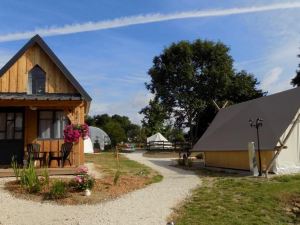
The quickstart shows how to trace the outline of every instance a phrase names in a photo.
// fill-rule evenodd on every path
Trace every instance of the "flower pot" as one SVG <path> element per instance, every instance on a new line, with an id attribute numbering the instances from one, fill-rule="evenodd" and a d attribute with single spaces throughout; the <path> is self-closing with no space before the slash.
<path id="1" fill-rule="evenodd" d="M 87 189 L 84 191 L 84 195 L 86 196 L 90 196 L 91 194 L 91 190 Z"/>

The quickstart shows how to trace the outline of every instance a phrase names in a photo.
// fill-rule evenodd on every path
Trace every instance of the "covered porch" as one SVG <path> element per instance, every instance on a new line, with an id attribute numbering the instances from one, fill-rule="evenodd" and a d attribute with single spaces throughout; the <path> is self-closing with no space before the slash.
<path id="1" fill-rule="evenodd" d="M 54 155 L 59 153 L 64 142 L 63 135 L 64 126 L 69 123 L 74 124 L 83 124 L 84 120 L 86 104 L 79 96 L 72 94 L 49 94 L 41 96 L 6 94 L 0 93 L 0 168 L 9 168 L 13 156 L 22 165 L 24 159 L 28 159 L 27 148 L 27 144 L 39 144 L 41 154 L 45 156 L 47 164 L 50 168 L 58 168 L 58 163 L 56 160 L 48 161 L 50 153 Z M 71 166 L 67 162 L 64 167 L 76 167 L 84 163 L 83 144 L 81 137 L 78 142 L 73 145 L 70 157 Z M 2 175 L 10 171 L 2 171 Z M 39 168 L 39 161 L 35 165 Z M 69 173 L 72 170 L 64 172 Z M 61 171 L 56 170 L 59 174 Z"/>

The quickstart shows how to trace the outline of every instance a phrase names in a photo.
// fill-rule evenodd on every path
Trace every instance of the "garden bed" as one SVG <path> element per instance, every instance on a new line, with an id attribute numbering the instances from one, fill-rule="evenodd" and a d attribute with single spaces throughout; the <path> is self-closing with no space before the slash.
<path id="1" fill-rule="evenodd" d="M 95 155 L 86 155 L 87 161 L 95 163 L 95 168 L 104 175 L 102 179 L 96 179 L 95 178 L 91 196 L 85 196 L 84 191 L 74 188 L 74 181 L 76 177 L 72 176 L 67 177 L 55 178 L 50 177 L 48 182 L 45 182 L 43 176 L 39 177 L 41 181 L 40 190 L 35 192 L 28 191 L 20 181 L 15 180 L 7 182 L 4 187 L 8 191 L 15 197 L 28 200 L 40 202 L 54 202 L 58 204 L 65 205 L 94 204 L 113 199 L 130 192 L 144 187 L 149 184 L 161 181 L 162 176 L 150 168 L 131 160 L 130 160 L 123 156 L 119 156 L 119 170 L 116 166 L 115 158 L 114 154 L 109 152 Z M 62 183 L 64 187 L 64 194 L 62 194 L 58 197 L 54 197 L 51 194 L 51 190 L 57 183 Z"/>
<path id="2" fill-rule="evenodd" d="M 148 183 L 149 179 L 144 177 L 122 176 L 116 185 L 113 184 L 113 177 L 106 177 L 102 179 L 96 179 L 94 188 L 93 188 L 91 196 L 84 196 L 84 191 L 78 191 L 74 190 L 70 187 L 67 187 L 67 192 L 65 197 L 58 199 L 49 199 L 48 197 L 50 189 L 47 186 L 43 187 L 40 192 L 34 193 L 29 193 L 23 189 L 19 181 L 10 181 L 5 184 L 5 189 L 9 191 L 12 195 L 18 198 L 40 202 L 55 202 L 59 204 L 66 205 L 89 204 L 95 204 L 104 201 L 110 200 L 137 189 L 145 187 Z M 53 178 L 49 180 L 49 184 L 50 188 L 55 181 L 59 180 L 64 182 L 67 184 L 73 179 L 69 178 Z"/>

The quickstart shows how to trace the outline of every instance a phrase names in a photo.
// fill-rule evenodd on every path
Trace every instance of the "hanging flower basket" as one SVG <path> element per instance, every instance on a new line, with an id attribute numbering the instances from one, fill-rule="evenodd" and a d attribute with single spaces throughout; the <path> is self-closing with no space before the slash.
<path id="1" fill-rule="evenodd" d="M 87 124 L 69 124 L 71 125 L 67 125 L 64 130 L 64 140 L 65 142 L 78 143 L 80 137 L 82 137 L 84 139 L 88 138 L 89 136 L 89 128 Z"/>

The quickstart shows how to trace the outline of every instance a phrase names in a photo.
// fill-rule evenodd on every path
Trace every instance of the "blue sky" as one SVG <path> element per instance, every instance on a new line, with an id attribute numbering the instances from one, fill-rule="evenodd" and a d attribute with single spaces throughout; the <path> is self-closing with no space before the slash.
<path id="1" fill-rule="evenodd" d="M 254 74 L 261 83 L 261 88 L 270 93 L 276 92 L 291 88 L 290 82 L 300 61 L 297 57 L 300 45 L 300 1 L 251 1 L 229 0 L 225 1 L 207 0 L 156 0 L 150 1 L 132 0 L 82 1 L 10 1 L 2 0 L 0 10 L 0 67 L 19 49 L 24 45 L 30 36 L 38 31 L 52 49 L 91 95 L 93 100 L 90 114 L 102 114 L 102 113 L 127 115 L 135 122 L 139 122 L 141 118 L 138 111 L 145 106 L 151 97 L 143 83 L 149 81 L 147 73 L 152 63 L 152 58 L 173 42 L 181 40 L 188 40 L 192 41 L 198 38 L 223 42 L 231 48 L 230 52 L 234 59 L 236 70 L 244 69 Z M 209 14 L 213 14 L 212 9 L 222 13 L 234 8 L 234 12 L 227 15 L 203 16 Z M 185 11 L 189 15 L 197 10 L 199 16 L 182 19 L 180 13 Z M 153 23 L 140 23 L 149 17 L 149 13 L 151 18 L 160 21 Z M 261 6 L 276 7 L 280 9 L 266 10 L 258 10 Z M 166 20 L 165 15 L 175 14 L 176 20 Z M 242 13 L 243 9 L 253 7 L 255 12 Z M 129 26 L 123 24 L 128 20 L 134 24 Z M 87 27 L 91 27 L 93 31 L 83 32 Z M 117 21 L 112 21 L 117 18 L 123 18 Z M 101 21 L 106 23 L 98 25 Z M 59 31 L 53 30 L 61 27 Z M 118 27 L 112 28 L 117 23 Z M 152 15 L 156 13 L 161 15 Z"/>

